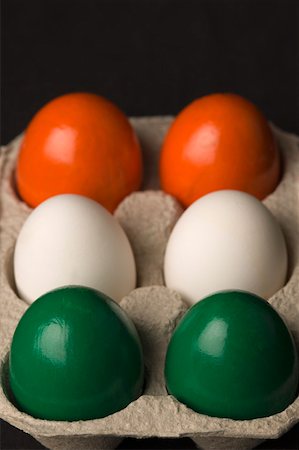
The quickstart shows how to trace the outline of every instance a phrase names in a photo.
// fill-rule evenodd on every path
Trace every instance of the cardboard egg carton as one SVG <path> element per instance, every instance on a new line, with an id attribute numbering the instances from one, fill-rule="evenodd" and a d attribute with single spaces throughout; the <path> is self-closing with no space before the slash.
<path id="1" fill-rule="evenodd" d="M 16 295 L 12 270 L 13 247 L 19 231 L 30 210 L 15 194 L 13 174 L 21 136 L 2 149 L 0 161 L 1 179 L 0 202 L 0 262 L 1 266 L 0 281 L 0 417 L 14 426 L 31 435 L 49 449 L 114 449 L 124 437 L 147 438 L 152 437 L 169 438 L 190 437 L 201 449 L 251 449 L 263 440 L 277 438 L 299 421 L 299 397 L 281 413 L 261 419 L 239 421 L 211 417 L 194 412 L 167 393 L 164 377 L 164 362 L 168 342 L 177 323 L 187 308 L 179 294 L 163 286 L 163 257 L 167 241 L 174 225 L 182 212 L 182 208 L 174 198 L 154 189 L 158 188 L 158 161 L 160 145 L 172 119 L 168 117 L 132 118 L 132 123 L 140 138 L 144 154 L 145 169 L 144 186 L 145 191 L 132 194 L 123 201 L 114 214 L 125 230 L 131 243 L 135 256 L 137 268 L 138 287 L 119 303 L 133 319 L 140 335 L 144 352 L 146 371 L 145 387 L 142 395 L 124 409 L 105 418 L 85 421 L 67 422 L 40 420 L 21 412 L 10 402 L 8 379 L 7 375 L 9 348 L 14 329 L 28 305 Z M 288 323 L 299 350 L 299 138 L 274 128 L 283 159 L 283 177 L 275 192 L 266 199 L 265 203 L 280 222 L 286 238 L 289 257 L 288 283 L 270 299 L 270 303 L 278 310 Z"/>

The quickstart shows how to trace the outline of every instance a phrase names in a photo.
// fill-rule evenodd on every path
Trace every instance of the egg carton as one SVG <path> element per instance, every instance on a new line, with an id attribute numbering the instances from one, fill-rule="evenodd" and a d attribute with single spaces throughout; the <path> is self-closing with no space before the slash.
<path id="1" fill-rule="evenodd" d="M 0 300 L 0 417 L 14 426 L 31 435 L 49 449 L 114 449 L 124 437 L 145 438 L 155 437 L 164 438 L 190 437 L 202 449 L 222 449 L 239 450 L 253 448 L 263 440 L 277 438 L 299 421 L 299 397 L 281 413 L 265 418 L 241 421 L 211 417 L 194 412 L 167 393 L 164 377 L 164 363 L 167 346 L 176 324 L 188 308 L 178 293 L 165 287 L 163 277 L 163 258 L 166 244 L 172 229 L 182 212 L 182 208 L 174 198 L 154 189 L 159 188 L 157 163 L 162 139 L 171 122 L 172 117 L 132 118 L 131 123 L 139 136 L 143 150 L 145 168 L 143 192 L 134 193 L 126 198 L 115 211 L 115 215 L 125 230 L 131 243 L 136 258 L 138 287 L 119 303 L 135 322 L 143 345 L 146 370 L 144 393 L 124 409 L 105 418 L 93 420 L 71 422 L 51 421 L 36 419 L 18 410 L 9 400 L 8 367 L 9 346 L 15 327 L 28 305 L 17 296 L 12 271 L 13 249 L 19 230 L 31 210 L 16 195 L 13 174 L 21 136 L 1 150 L 0 231 L 0 259 L 1 263 L 0 284 L 1 293 Z M 274 132 L 281 150 L 283 163 L 283 177 L 277 189 L 264 202 L 280 222 L 286 238 L 289 257 L 288 283 L 269 300 L 285 319 L 293 334 L 299 351 L 299 138 L 273 127 Z"/>

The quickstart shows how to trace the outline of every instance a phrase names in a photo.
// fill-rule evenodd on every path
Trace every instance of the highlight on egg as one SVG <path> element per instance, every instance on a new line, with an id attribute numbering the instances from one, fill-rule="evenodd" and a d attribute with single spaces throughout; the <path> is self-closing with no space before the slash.
<path id="1" fill-rule="evenodd" d="M 285 285 L 287 271 L 287 253 L 285 239 L 278 223 L 266 206 L 254 197 L 246 193 L 232 190 L 223 190 L 211 193 L 194 202 L 183 214 L 175 225 L 167 244 L 164 261 L 164 274 L 166 286 L 178 291 L 189 304 L 193 304 L 202 298 L 214 292 L 229 289 L 245 290 L 268 299 Z"/>
<path id="2" fill-rule="evenodd" d="M 242 291 L 224 291 L 208 296 L 191 307 L 180 321 L 172 336 L 167 350 L 165 366 L 165 379 L 168 392 L 178 400 L 197 412 L 206 415 L 237 420 L 251 419 L 269 416 L 282 411 L 295 400 L 297 394 L 299 373 L 297 352 L 293 338 L 286 324 L 277 312 L 267 301 L 252 294 Z"/>
<path id="3" fill-rule="evenodd" d="M 127 237 L 117 220 L 103 207 L 95 201 L 79 195 L 65 194 L 50 198 L 34 209 L 25 222 L 17 239 L 14 254 L 14 274 L 17 291 L 20 297 L 30 304 L 43 294 L 55 288 L 66 285 L 82 285 L 97 289 L 118 302 L 136 287 L 136 271 L 133 253 Z"/>

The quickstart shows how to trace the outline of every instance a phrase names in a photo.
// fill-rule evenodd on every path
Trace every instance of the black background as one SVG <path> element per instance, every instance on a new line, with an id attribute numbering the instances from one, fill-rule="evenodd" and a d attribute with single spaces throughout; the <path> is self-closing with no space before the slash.
<path id="1" fill-rule="evenodd" d="M 299 2 L 294 0 L 52 0 L 2 0 L 1 107 L 1 142 L 5 144 L 24 129 L 35 112 L 45 103 L 56 96 L 70 91 L 90 91 L 104 95 L 116 103 L 129 115 L 152 115 L 175 114 L 191 100 L 211 92 L 236 92 L 255 102 L 272 122 L 286 130 L 299 134 Z M 24 449 L 43 448 L 30 437 L 2 422 L 0 439 L 1 449 Z M 128 438 L 119 448 L 167 448 L 190 449 L 195 447 L 191 440 L 154 440 L 136 441 Z M 262 444 L 262 449 L 299 449 L 298 425 L 281 439 Z"/>
<path id="2" fill-rule="evenodd" d="M 211 92 L 230 91 L 243 95 L 258 104 L 269 119 L 285 130 L 299 133 L 299 61 L 299 0 L 26 0 L 2 0 L 2 7 L 2 126 L 1 141 L 6 143 L 25 128 L 33 114 L 46 102 L 57 95 L 72 91 L 92 91 L 103 95 L 114 101 L 129 115 L 175 114 L 192 99 Z"/>

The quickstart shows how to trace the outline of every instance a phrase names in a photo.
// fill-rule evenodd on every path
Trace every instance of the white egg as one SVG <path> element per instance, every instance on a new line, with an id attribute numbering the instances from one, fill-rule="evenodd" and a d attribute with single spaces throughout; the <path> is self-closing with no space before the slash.
<path id="1" fill-rule="evenodd" d="M 41 295 L 55 288 L 65 285 L 81 285 L 91 287 L 101 291 L 117 301 L 134 289 L 136 284 L 136 273 L 134 257 L 128 239 L 120 225 L 112 215 L 98 203 L 83 196 L 68 194 L 53 197 L 40 204 L 29 216 L 23 226 L 17 239 L 14 255 L 14 273 L 17 290 L 21 298 L 31 303 Z"/>
<path id="2" fill-rule="evenodd" d="M 272 214 L 261 202 L 251 195 L 242 192 L 230 190 L 224 190 L 211 193 L 194 202 L 183 214 L 175 225 L 167 245 L 164 263 L 164 273 L 166 286 L 177 290 L 188 303 L 192 304 L 213 292 L 229 289 L 245 290 L 265 298 L 269 298 L 285 284 L 287 269 L 287 254 L 285 242 L 281 229 Z"/>

